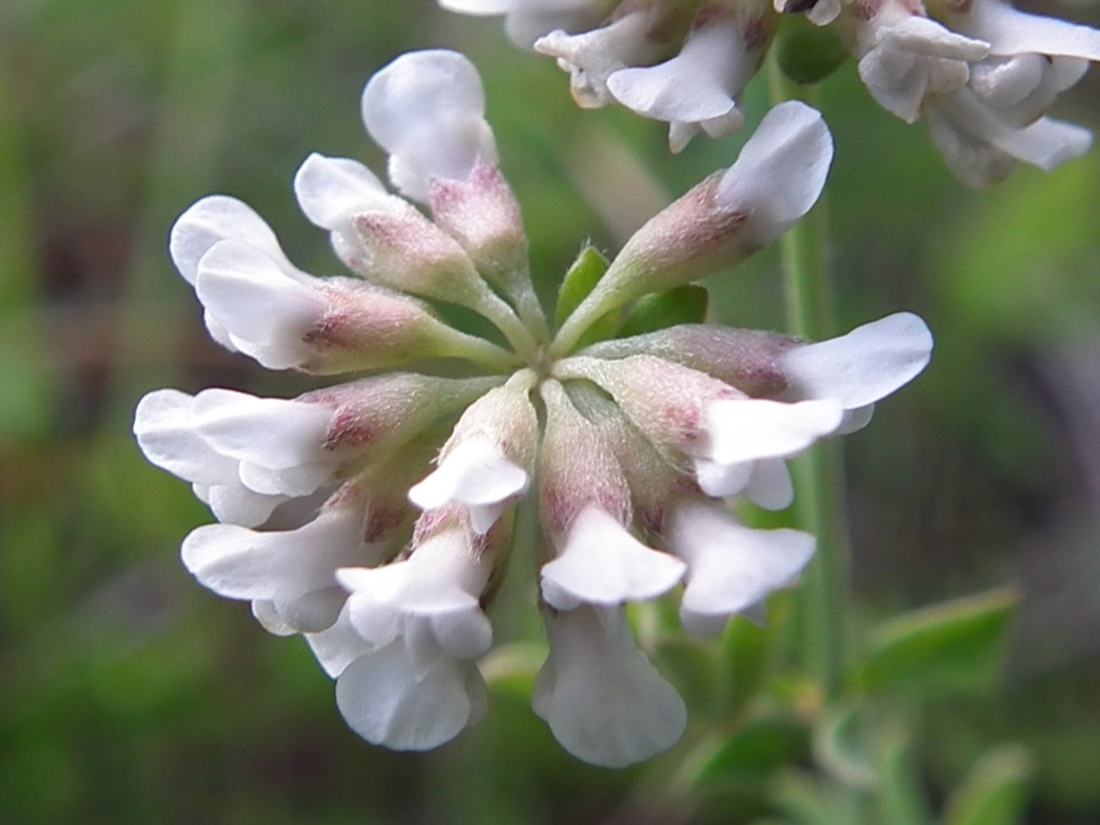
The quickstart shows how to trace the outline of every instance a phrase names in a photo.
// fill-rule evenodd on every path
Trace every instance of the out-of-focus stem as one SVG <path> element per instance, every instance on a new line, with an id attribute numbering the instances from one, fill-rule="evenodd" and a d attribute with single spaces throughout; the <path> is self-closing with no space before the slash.
<path id="1" fill-rule="evenodd" d="M 805 573 L 799 599 L 801 658 L 807 668 L 818 678 L 826 699 L 839 694 L 847 662 L 850 600 L 849 542 L 845 512 L 843 459 L 838 440 L 830 440 L 819 444 L 791 463 L 796 491 L 795 506 L 798 526 L 817 537 L 817 553 Z M 814 342 L 835 335 L 835 303 L 830 274 L 827 211 L 824 197 L 807 216 L 780 240 L 788 332 Z M 796 98 L 816 105 L 817 87 L 797 87 L 785 78 L 773 57 L 770 66 L 773 103 Z"/>

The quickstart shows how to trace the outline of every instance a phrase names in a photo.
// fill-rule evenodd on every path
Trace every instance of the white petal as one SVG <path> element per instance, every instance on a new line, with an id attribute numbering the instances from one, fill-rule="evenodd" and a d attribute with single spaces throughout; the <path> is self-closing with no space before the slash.
<path id="1" fill-rule="evenodd" d="M 964 62 L 974 62 L 982 59 L 990 52 L 989 44 L 983 40 L 973 39 L 957 33 L 928 18 L 913 14 L 905 17 L 893 24 L 881 27 L 877 34 L 877 41 L 883 48 L 905 51 L 918 56 Z"/>
<path id="2" fill-rule="evenodd" d="M 697 456 L 692 458 L 696 480 L 703 492 L 712 497 L 725 497 L 735 495 L 741 492 L 750 481 L 754 461 L 735 464 L 720 464 L 703 457 Z"/>
<path id="3" fill-rule="evenodd" d="M 742 150 L 737 160 L 724 175 L 719 184 L 715 201 L 725 210 L 749 213 L 759 243 L 766 243 L 782 234 L 812 207 L 822 191 L 833 155 L 832 137 L 819 112 L 799 102 L 789 101 L 772 108 Z"/>
<path id="4" fill-rule="evenodd" d="M 639 114 L 665 121 L 698 122 L 726 114 L 736 107 L 735 99 L 750 78 L 756 63 L 756 56 L 746 52 L 736 19 L 729 18 L 693 31 L 676 57 L 655 66 L 624 69 L 614 73 L 608 78 L 607 87 L 618 101 Z"/>
<path id="5" fill-rule="evenodd" d="M 266 600 L 252 600 L 251 607 L 253 615 L 265 630 L 273 635 L 285 637 L 295 635 L 297 631 L 286 623 L 276 608 L 274 602 Z"/>
<path id="6" fill-rule="evenodd" d="M 471 517 L 476 507 L 479 523 L 474 526 L 476 532 L 483 534 L 491 527 L 502 510 L 498 505 L 510 498 L 523 493 L 529 485 L 528 473 L 508 459 L 488 437 L 475 436 L 460 443 L 446 455 L 437 470 L 409 490 L 409 499 L 420 508 L 430 510 L 452 503 L 458 503 L 471 508 Z M 487 525 L 483 520 L 492 517 Z"/>
<path id="7" fill-rule="evenodd" d="M 399 639 L 383 648 L 365 653 L 347 666 L 338 677 L 336 691 L 337 705 L 350 727 L 367 741 L 401 751 L 416 751 L 434 748 L 452 739 L 466 727 L 471 718 L 471 700 L 466 688 L 477 669 L 472 664 L 455 662 L 442 657 L 418 679 Z"/>
<path id="8" fill-rule="evenodd" d="M 346 603 L 336 620 L 328 629 L 321 632 L 305 634 L 305 638 L 319 663 L 330 678 L 337 678 L 347 666 L 370 650 L 370 646 L 356 631 L 351 623 Z"/>
<path id="9" fill-rule="evenodd" d="M 707 429 L 710 436 L 710 448 L 705 457 L 722 464 L 735 464 L 759 458 L 787 457 L 801 452 L 820 438 L 833 432 L 841 422 L 843 411 L 839 403 L 831 399 L 804 401 L 789 404 L 765 399 L 723 399 L 710 403 L 706 408 Z"/>
<path id="10" fill-rule="evenodd" d="M 793 502 L 794 492 L 790 474 L 783 459 L 760 459 L 752 463 L 752 472 L 748 483 L 743 492 L 745 498 L 756 505 L 769 510 L 783 510 Z"/>
<path id="11" fill-rule="evenodd" d="M 547 603 L 560 609 L 571 609 L 581 602 L 610 605 L 631 601 L 652 599 L 666 592 L 678 583 L 684 571 L 683 564 L 670 555 L 653 550 L 640 543 L 612 516 L 595 506 L 589 506 L 577 516 L 570 527 L 558 558 L 544 565 L 541 570 L 542 591 Z"/>
<path id="12" fill-rule="evenodd" d="M 1100 61 L 1100 30 L 1054 18 L 1024 13 L 999 0 L 975 0 L 968 15 L 950 15 L 950 21 L 955 29 L 991 42 L 993 54 L 1039 53 L 1044 55 L 1078 57 L 1093 61 Z"/>
<path id="13" fill-rule="evenodd" d="M 447 10 L 459 13 L 483 16 L 502 15 L 512 10 L 517 4 L 516 0 L 437 0 L 440 7 Z"/>
<path id="14" fill-rule="evenodd" d="M 261 526 L 270 518 L 277 507 L 289 499 L 284 495 L 264 495 L 248 489 L 239 480 L 231 484 L 209 486 L 205 499 L 218 521 L 253 528 Z"/>
<path id="15" fill-rule="evenodd" d="M 163 389 L 145 395 L 136 406 L 133 430 L 140 448 L 150 462 L 180 478 L 206 486 L 230 482 L 236 477 L 237 463 L 231 459 L 221 455 L 198 434 L 195 421 L 191 413 L 194 397 L 175 390 Z"/>
<path id="16" fill-rule="evenodd" d="M 534 43 L 535 51 L 556 58 L 560 67 L 570 72 L 572 93 L 580 105 L 591 108 L 607 105 L 613 100 L 607 86 L 610 75 L 629 66 L 647 65 L 657 58 L 663 46 L 659 41 L 648 36 L 652 17 L 648 9 L 643 8 L 626 14 L 606 26 L 574 35 L 557 28 Z"/>
<path id="17" fill-rule="evenodd" d="M 918 121 L 930 85 L 927 71 L 921 59 L 907 52 L 876 47 L 858 62 L 858 71 L 862 81 L 877 103 L 891 113 L 909 124 Z M 960 83 L 966 83 L 965 73 Z"/>
<path id="18" fill-rule="evenodd" d="M 172 258 L 182 276 L 191 284 L 195 284 L 199 261 L 217 243 L 224 240 L 233 240 L 249 246 L 266 255 L 282 267 L 294 269 L 283 252 L 274 233 L 262 218 L 246 204 L 232 197 L 217 195 L 204 198 L 194 204 L 178 218 L 170 233 L 169 250 Z"/>
<path id="19" fill-rule="evenodd" d="M 432 178 L 466 180 L 479 159 L 494 166 L 497 158 L 493 134 L 484 119 L 485 100 L 481 80 L 474 65 L 460 53 L 443 50 L 429 50 L 402 55 L 372 77 L 363 93 L 362 112 L 365 125 L 374 140 L 386 150 L 399 165 L 391 168 L 391 178 L 403 193 L 417 200 L 424 201 Z M 400 172 L 395 180 L 394 169 Z"/>
<path id="20" fill-rule="evenodd" d="M 343 158 L 330 158 L 313 152 L 303 163 L 294 178 L 294 188 L 300 207 L 309 220 L 317 226 L 331 230 L 346 230 L 356 215 L 378 211 L 393 211 L 395 200 L 399 206 L 401 202 L 389 195 L 377 177 L 360 162 Z"/>
<path id="21" fill-rule="evenodd" d="M 911 313 L 897 313 L 861 326 L 842 336 L 818 343 L 794 347 L 783 353 L 778 360 L 779 367 L 790 383 L 789 397 L 801 399 L 835 399 L 847 410 L 861 408 L 880 400 L 906 384 L 919 374 L 929 362 L 933 345 L 931 333 L 923 320 Z"/>
<path id="22" fill-rule="evenodd" d="M 313 591 L 291 599 L 271 602 L 273 612 L 279 616 L 281 625 L 290 628 L 296 633 L 308 633 L 321 632 L 331 627 L 337 619 L 347 597 L 346 592 L 341 588 L 335 586 Z"/>
<path id="23" fill-rule="evenodd" d="M 965 89 L 937 99 L 935 107 L 930 107 L 929 127 L 931 135 L 954 172 L 970 183 L 973 176 L 967 174 L 975 143 L 984 144 L 1004 154 L 1048 171 L 1088 150 L 1093 138 L 1088 129 L 1045 117 L 1022 129 L 1002 120 L 972 93 Z"/>
<path id="24" fill-rule="evenodd" d="M 231 390 L 213 388 L 202 391 L 196 396 L 192 406 L 192 413 L 197 432 L 221 454 L 268 468 L 281 469 L 319 462 L 325 458 L 323 447 L 334 410 L 326 406 L 287 399 L 261 398 Z"/>
<path id="25" fill-rule="evenodd" d="M 437 644 L 455 658 L 471 658 L 483 654 L 491 645 L 491 626 L 481 610 L 478 598 L 487 583 L 492 561 L 477 555 L 471 550 L 462 530 L 456 529 L 439 534 L 419 545 L 408 559 L 372 569 L 347 568 L 337 571 L 337 581 L 350 591 L 349 616 L 357 631 L 372 644 L 381 645 L 413 628 L 418 631 L 430 626 Z"/>
<path id="26" fill-rule="evenodd" d="M 185 539 L 181 551 L 184 565 L 204 585 L 225 597 L 251 600 L 290 601 L 308 593 L 337 588 L 335 573 L 338 568 L 377 561 L 376 549 L 364 546 L 362 537 L 365 514 L 354 508 L 334 508 L 323 511 L 315 520 L 293 531 L 258 532 L 234 525 L 215 524 L 199 527 Z"/>
<path id="27" fill-rule="evenodd" d="M 719 504 L 707 501 L 681 500 L 671 511 L 665 532 L 669 547 L 687 562 L 688 570 L 681 608 L 682 623 L 691 631 L 706 628 L 713 629 L 715 617 L 728 617 L 762 601 L 772 591 L 790 584 L 812 557 L 816 540 L 809 534 L 793 530 L 753 530 L 741 524 Z M 704 620 L 698 625 L 692 625 L 697 616 Z"/>
<path id="28" fill-rule="evenodd" d="M 674 745 L 686 727 L 686 708 L 681 698 L 637 648 L 621 610 L 583 607 L 547 618 L 550 655 L 537 680 L 533 705 L 536 713 L 547 721 L 555 737 L 570 753 L 590 763 L 610 767 L 620 767 L 644 760 Z"/>
<path id="29" fill-rule="evenodd" d="M 251 247 L 232 241 L 222 241 L 214 246 L 200 261 L 195 291 L 211 316 L 227 330 L 237 347 L 270 368 L 276 369 L 297 366 L 303 358 L 302 337 L 323 315 L 325 306 L 316 290 L 302 281 L 290 277 L 267 255 Z"/>

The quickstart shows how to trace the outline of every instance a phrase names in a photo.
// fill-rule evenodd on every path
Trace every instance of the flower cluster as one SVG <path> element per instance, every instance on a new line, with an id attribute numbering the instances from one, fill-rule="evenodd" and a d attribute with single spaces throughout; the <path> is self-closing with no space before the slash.
<path id="1" fill-rule="evenodd" d="M 368 373 L 291 399 L 260 398 L 226 389 L 152 391 L 138 405 L 133 430 L 148 460 L 191 483 L 219 521 L 193 530 L 182 545 L 183 562 L 201 583 L 222 596 L 251 602 L 253 615 L 273 634 L 302 634 L 336 685 L 337 704 L 350 726 L 368 741 L 404 751 L 432 748 L 453 738 L 483 713 L 487 691 L 477 663 L 493 644 L 489 613 L 507 565 L 518 503 L 535 487 L 543 536 L 539 591 L 550 651 L 536 682 L 534 708 L 568 751 L 595 764 L 621 766 L 646 758 L 675 744 L 686 724 L 686 706 L 635 643 L 624 607 L 678 590 L 684 630 L 704 636 L 720 632 L 732 615 L 756 615 L 770 592 L 794 581 L 814 553 L 814 537 L 797 530 L 754 530 L 733 515 L 727 501 L 736 498 L 776 510 L 791 504 L 793 492 L 785 461 L 820 439 L 864 426 L 875 403 L 913 378 L 927 363 L 933 342 L 922 320 L 910 314 L 895 314 L 832 340 L 811 344 L 783 335 L 702 324 L 658 325 L 641 335 L 615 337 L 644 297 L 665 300 L 718 265 L 746 257 L 779 236 L 812 207 L 823 187 L 832 153 L 831 138 L 817 111 L 795 102 L 770 112 L 732 167 L 706 180 L 644 226 L 610 265 L 590 249 L 581 258 L 603 272 L 553 334 L 530 282 L 520 210 L 499 171 L 479 76 L 464 56 L 432 50 L 402 56 L 370 79 L 361 102 L 366 131 L 387 151 L 395 195 L 358 161 L 310 155 L 295 176 L 296 197 L 309 220 L 329 232 L 333 249 L 354 276 L 317 278 L 294 267 L 263 220 L 243 203 L 223 195 L 205 198 L 183 213 L 171 232 L 170 255 L 203 304 L 207 328 L 216 340 L 272 369 L 290 368 L 317 375 Z M 460 331 L 441 321 L 433 302 L 458 304 L 481 314 L 499 330 L 499 343 Z"/>
<path id="2" fill-rule="evenodd" d="M 1100 60 L 1100 30 L 1018 11 L 1003 0 L 832 0 L 748 0 L 572 0 L 438 0 L 443 7 L 468 14 L 506 14 L 506 30 L 517 43 L 553 57 L 570 74 L 573 94 L 580 105 L 593 108 L 615 102 L 647 117 L 668 122 L 670 147 L 679 152 L 699 131 L 721 138 L 741 128 L 745 120 L 737 99 L 759 67 L 784 14 L 801 14 L 818 26 L 829 26 L 858 62 L 859 75 L 876 102 L 910 124 L 922 118 L 948 166 L 965 183 L 984 186 L 1004 178 L 1018 160 L 1048 170 L 1085 152 L 1092 141 L 1088 130 L 1045 116 L 1058 95 L 1080 80 L 1091 61 Z"/>

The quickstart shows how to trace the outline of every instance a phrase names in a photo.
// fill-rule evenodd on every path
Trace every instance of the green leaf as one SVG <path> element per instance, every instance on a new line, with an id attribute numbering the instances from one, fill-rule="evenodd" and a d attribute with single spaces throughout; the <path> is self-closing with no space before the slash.
<path id="1" fill-rule="evenodd" d="M 801 84 L 811 84 L 819 82 L 835 71 L 849 57 L 849 53 L 832 27 L 818 27 L 801 15 L 784 14 L 777 40 L 777 53 L 779 64 L 785 75 L 795 82 Z"/>
<path id="2" fill-rule="evenodd" d="M 609 261 L 597 250 L 591 246 L 586 246 L 566 274 L 560 290 L 555 316 L 557 325 L 561 326 L 591 292 L 609 267 Z M 613 337 L 619 326 L 620 311 L 616 309 L 601 317 L 589 326 L 573 347 L 574 350 Z"/>
<path id="3" fill-rule="evenodd" d="M 734 617 L 727 627 L 723 636 L 724 658 L 729 673 L 728 712 L 736 712 L 748 704 L 762 688 L 768 673 L 769 659 L 774 641 L 774 627 L 783 626 L 782 620 L 772 620 L 767 628 L 763 628 L 741 617 Z"/>
<path id="4" fill-rule="evenodd" d="M 874 737 L 879 725 L 871 723 L 872 708 L 860 702 L 851 701 L 830 708 L 824 712 L 814 732 L 813 742 L 815 755 L 819 764 L 846 786 L 867 791 L 876 790 L 880 784 L 876 768 L 877 749 Z"/>
<path id="5" fill-rule="evenodd" d="M 797 769 L 788 769 L 778 774 L 771 784 L 770 791 L 780 811 L 786 816 L 801 825 L 861 825 L 866 821 L 861 812 L 861 796 L 837 784 Z"/>
<path id="6" fill-rule="evenodd" d="M 907 728 L 895 723 L 887 726 L 880 735 L 877 769 L 881 790 L 880 804 L 884 813 L 884 820 L 892 825 L 933 825 L 934 821 L 921 780 L 920 767 L 914 753 L 911 734 Z"/>
<path id="7" fill-rule="evenodd" d="M 626 317 L 617 333 L 617 337 L 628 337 L 656 331 L 681 324 L 702 323 L 705 319 L 708 307 L 709 293 L 704 287 L 688 284 L 660 293 L 644 296 L 637 301 Z"/>
<path id="8" fill-rule="evenodd" d="M 897 689 L 924 694 L 952 691 L 972 692 L 986 690 L 995 683 L 999 673 L 1006 629 L 1019 596 L 1013 588 L 1004 588 L 917 610 L 886 622 L 872 632 L 869 651 L 855 675 L 856 683 L 870 691 Z"/>
<path id="9" fill-rule="evenodd" d="M 1007 744 L 996 747 L 983 756 L 948 800 L 943 819 L 943 825 L 1014 825 L 1022 822 L 1030 784 L 1035 771 L 1035 764 L 1029 752 L 1020 745 Z"/>
<path id="10" fill-rule="evenodd" d="M 775 715 L 753 720 L 735 732 L 699 770 L 697 781 L 701 783 L 722 783 L 737 782 L 762 783 L 783 767 L 805 760 L 809 750 L 809 734 L 804 724 L 795 718 Z"/>
<path id="11" fill-rule="evenodd" d="M 681 634 L 664 638 L 653 650 L 650 657 L 662 672 L 667 674 L 678 690 L 688 706 L 707 714 L 716 710 L 722 683 L 720 676 L 721 664 L 715 653 L 715 648 L 701 640 Z"/>
<path id="12" fill-rule="evenodd" d="M 556 308 L 555 321 L 560 327 L 591 292 L 610 266 L 609 260 L 593 246 L 586 245 L 582 250 L 566 274 L 560 289 Z"/>

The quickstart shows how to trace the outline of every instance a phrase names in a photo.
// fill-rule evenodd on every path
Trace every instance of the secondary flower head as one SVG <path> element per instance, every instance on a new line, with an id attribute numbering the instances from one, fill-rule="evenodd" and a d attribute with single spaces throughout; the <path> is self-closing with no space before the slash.
<path id="1" fill-rule="evenodd" d="M 293 398 L 264 398 L 229 389 L 151 391 L 137 406 L 133 431 L 149 461 L 189 482 L 218 521 L 195 529 L 183 542 L 183 564 L 219 596 L 245 601 L 270 633 L 304 635 L 325 672 L 336 681 L 336 704 L 353 729 L 370 742 L 405 751 L 440 746 L 481 717 L 487 694 L 477 661 L 493 646 L 492 608 L 508 567 L 519 503 L 536 499 L 543 534 L 538 593 L 550 647 L 533 702 L 563 746 L 584 760 L 613 767 L 640 761 L 674 745 L 687 723 L 684 702 L 635 644 L 625 608 L 632 602 L 678 597 L 684 630 L 712 636 L 735 615 L 756 616 L 770 592 L 793 583 L 813 553 L 814 537 L 794 530 L 757 531 L 732 516 L 726 498 L 785 508 L 794 494 L 783 462 L 819 440 L 866 424 L 872 405 L 914 377 L 928 361 L 932 339 L 915 315 L 892 316 L 831 341 L 807 343 L 786 336 L 692 323 L 621 338 L 640 298 L 674 302 L 691 281 L 751 254 L 779 236 L 812 207 L 824 183 L 832 153 L 831 137 L 816 111 L 794 103 L 773 110 L 733 164 L 651 220 L 610 264 L 587 249 L 568 277 L 589 267 L 587 286 L 563 288 L 554 334 L 531 284 L 519 206 L 499 171 L 478 74 L 461 54 L 435 50 L 403 56 L 374 76 L 362 98 L 366 128 L 390 154 L 389 176 L 397 195 L 357 161 L 309 155 L 295 176 L 295 191 L 306 218 L 324 230 L 351 275 L 319 279 L 294 267 L 260 216 L 232 197 L 206 197 L 182 215 L 171 232 L 170 252 L 182 276 L 194 287 L 213 338 L 266 366 L 343 379 Z M 495 325 L 498 343 L 447 325 L 435 310 L 438 303 L 461 304 Z"/>
<path id="2" fill-rule="evenodd" d="M 538 0 L 438 0 L 443 7 L 465 14 L 506 14 L 506 28 L 519 45 L 553 57 L 570 76 L 573 96 L 585 108 L 616 103 L 647 117 L 668 122 L 670 149 L 680 152 L 699 131 L 719 139 L 740 130 L 747 119 L 737 99 L 758 70 L 785 15 L 802 14 L 819 27 L 828 27 L 835 42 L 857 58 L 859 75 L 873 98 L 886 110 L 909 123 L 923 120 L 950 170 L 968 185 L 984 186 L 1002 179 L 1020 161 L 1048 170 L 1085 152 L 1092 143 L 1089 131 L 1045 116 L 1059 94 L 1080 80 L 1090 62 L 1100 60 L 1100 31 L 1016 10 L 1005 0 L 714 0 L 613 0 L 609 2 Z M 820 79 L 839 62 L 830 55 L 816 60 L 798 48 L 800 59 L 810 60 L 810 77 L 797 77 L 802 82 Z"/>

